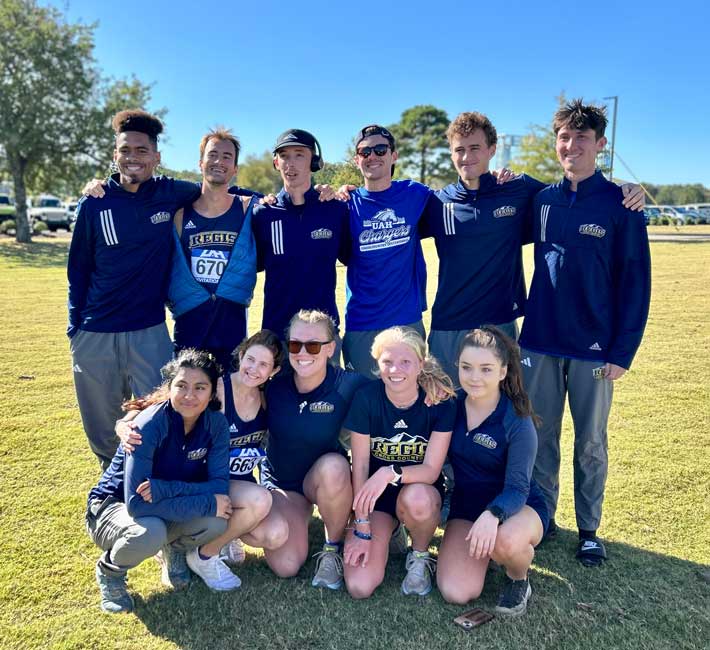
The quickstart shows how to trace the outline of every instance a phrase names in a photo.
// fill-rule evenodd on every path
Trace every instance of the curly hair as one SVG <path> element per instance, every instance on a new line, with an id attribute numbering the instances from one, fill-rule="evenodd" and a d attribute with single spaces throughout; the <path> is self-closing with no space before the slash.
<path id="1" fill-rule="evenodd" d="M 163 131 L 163 125 L 160 119 L 153 115 L 145 111 L 138 109 L 130 109 L 118 112 L 113 116 L 111 124 L 116 136 L 123 132 L 132 131 L 138 132 L 146 134 L 155 147 L 157 146 L 158 138 Z"/>

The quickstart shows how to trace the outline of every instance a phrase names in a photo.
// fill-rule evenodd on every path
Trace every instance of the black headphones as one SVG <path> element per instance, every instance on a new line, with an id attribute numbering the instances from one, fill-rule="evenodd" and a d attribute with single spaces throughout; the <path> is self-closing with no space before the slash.
<path id="1" fill-rule="evenodd" d="M 316 146 L 316 150 L 313 153 L 310 165 L 310 169 L 313 173 L 317 172 L 323 168 L 324 162 L 322 157 L 322 153 L 320 145 L 317 139 L 313 136 L 314 141 Z"/>

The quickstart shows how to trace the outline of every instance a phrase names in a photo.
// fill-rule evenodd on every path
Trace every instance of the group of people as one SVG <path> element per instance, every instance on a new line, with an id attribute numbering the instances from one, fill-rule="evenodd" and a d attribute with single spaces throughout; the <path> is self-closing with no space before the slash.
<path id="1" fill-rule="evenodd" d="M 531 591 L 527 575 L 537 543 L 556 530 L 561 421 L 567 394 L 575 428 L 575 505 L 580 540 L 575 553 L 585 566 L 598 566 L 607 556 L 598 534 L 607 468 L 606 428 L 614 381 L 628 369 L 642 338 L 650 299 L 650 256 L 643 218 L 640 188 L 613 185 L 595 168 L 596 154 L 605 147 L 603 110 L 577 100 L 558 110 L 553 123 L 563 181 L 548 187 L 527 176 L 497 177 L 489 171 L 498 136 L 487 116 L 462 112 L 446 132 L 459 182 L 436 192 L 416 182 L 391 180 L 398 155 L 393 134 L 379 124 L 365 127 L 357 134 L 355 160 L 365 180 L 362 188 L 313 187 L 311 175 L 324 165 L 320 145 L 312 134 L 295 128 L 280 135 L 272 153 L 285 187 L 277 196 L 261 200 L 254 192 L 230 185 L 238 169 L 239 141 L 224 128 L 208 132 L 200 143 L 201 186 L 152 175 L 159 161 L 160 120 L 142 111 L 123 111 L 114 117 L 116 173 L 80 201 L 69 257 L 69 332 L 76 390 L 85 431 L 105 473 L 87 501 L 87 529 L 104 552 L 95 567 L 104 611 L 132 610 L 125 572 L 153 554 L 161 561 L 164 583 L 179 589 L 196 573 L 214 590 L 236 589 L 240 583 L 227 564 L 243 556 L 243 543 L 264 549 L 265 561 L 280 578 L 296 575 L 308 557 L 308 523 L 317 505 L 326 539 L 318 558 L 312 585 L 338 589 L 343 583 L 354 598 L 368 598 L 382 581 L 390 550 L 408 550 L 402 592 L 423 595 L 431 590 L 435 561 L 428 548 L 441 517 L 444 463 L 451 463 L 450 513 L 438 555 L 436 582 L 444 599 L 461 604 L 479 596 L 490 559 L 504 566 L 507 580 L 497 610 L 512 615 L 524 613 Z M 433 236 L 439 257 L 439 276 L 427 349 L 424 327 L 426 268 L 420 239 Z M 247 338 L 246 313 L 259 271 L 265 272 L 262 330 Z M 348 266 L 344 337 L 340 339 L 335 266 L 338 260 Z M 535 243 L 535 271 L 527 298 L 522 265 L 522 245 Z M 173 345 L 165 326 L 165 303 L 176 321 Z M 516 319 L 525 316 L 518 346 Z"/>

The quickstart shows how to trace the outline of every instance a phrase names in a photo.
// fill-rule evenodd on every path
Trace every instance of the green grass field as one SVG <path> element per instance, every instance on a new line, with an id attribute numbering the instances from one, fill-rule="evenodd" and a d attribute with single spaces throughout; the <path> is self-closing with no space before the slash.
<path id="1" fill-rule="evenodd" d="M 612 560 L 598 570 L 583 569 L 572 556 L 576 540 L 571 494 L 570 420 L 565 420 L 562 495 L 558 519 L 563 528 L 557 539 L 539 549 L 531 575 L 533 598 L 523 620 L 499 620 L 467 633 L 450 622 L 465 608 L 445 604 L 436 591 L 424 599 L 405 598 L 398 591 L 404 571 L 402 557 L 391 561 L 385 583 L 368 602 L 353 602 L 346 593 L 326 593 L 309 587 L 314 564 L 309 561 L 297 578 L 285 581 L 274 578 L 255 551 L 238 572 L 244 585 L 240 592 L 215 595 L 196 580 L 186 592 L 173 594 L 161 586 L 156 563 L 148 561 L 130 573 L 130 586 L 137 599 L 136 614 L 113 617 L 101 614 L 92 570 L 99 553 L 82 529 L 86 493 L 98 477 L 98 466 L 88 449 L 74 397 L 66 336 L 66 239 L 39 239 L 27 247 L 0 240 L 0 327 L 5 334 L 0 343 L 0 368 L 6 389 L 0 426 L 0 607 L 0 647 L 4 649 L 141 649 L 368 649 L 443 648 L 686 649 L 710 648 L 710 454 L 708 440 L 710 426 L 710 330 L 710 243 L 653 243 L 653 301 L 646 337 L 631 372 L 617 384 L 610 425 L 610 471 L 602 530 Z M 493 570 L 479 604 L 493 608 L 503 575 Z M 257 299 L 250 312 L 250 330 L 258 329 L 261 307 Z M 431 301 L 436 277 L 435 252 L 429 247 Z M 314 553 L 322 542 L 322 528 L 314 522 L 311 538 Z"/>

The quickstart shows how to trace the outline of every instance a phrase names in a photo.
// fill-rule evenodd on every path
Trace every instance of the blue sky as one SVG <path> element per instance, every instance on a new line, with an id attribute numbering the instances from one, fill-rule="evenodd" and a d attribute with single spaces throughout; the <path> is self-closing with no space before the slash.
<path id="1" fill-rule="evenodd" d="M 161 0 L 134 1 L 58 0 L 52 2 L 72 21 L 97 22 L 95 56 L 104 75 L 115 77 L 137 76 L 145 83 L 154 83 L 152 108 L 167 107 L 167 141 L 161 146 L 165 165 L 179 169 L 196 169 L 199 137 L 209 128 L 220 123 L 232 128 L 241 139 L 244 153 L 263 153 L 283 130 L 294 127 L 310 130 L 319 138 L 327 161 L 341 161 L 352 137 L 364 124 L 396 122 L 403 110 L 417 104 L 434 104 L 452 117 L 466 109 L 487 113 L 500 133 L 525 134 L 532 123 L 549 123 L 558 93 L 593 100 L 619 95 L 616 150 L 640 180 L 655 183 L 710 183 L 710 52 L 707 35 L 710 8 L 698 0 L 661 4 L 637 1 L 581 3 L 508 1 L 500 3 L 429 1 L 350 3 L 270 1 L 205 3 Z M 617 159 L 615 175 L 630 178 Z"/>

